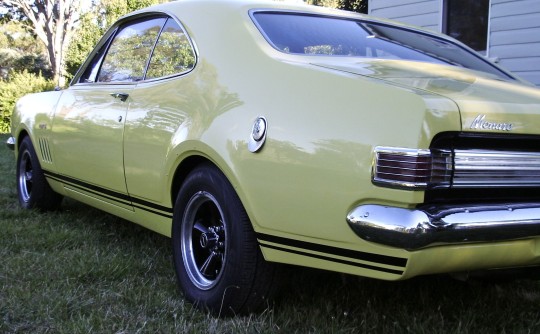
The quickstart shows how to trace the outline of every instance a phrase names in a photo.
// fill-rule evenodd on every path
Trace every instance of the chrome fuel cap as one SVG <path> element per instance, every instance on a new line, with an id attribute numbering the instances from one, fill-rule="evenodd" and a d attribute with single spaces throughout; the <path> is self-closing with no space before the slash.
<path id="1" fill-rule="evenodd" d="M 248 143 L 248 149 L 253 153 L 257 152 L 264 144 L 266 139 L 267 127 L 267 122 L 265 118 L 266 117 L 258 116 L 253 125 L 250 137 Z"/>

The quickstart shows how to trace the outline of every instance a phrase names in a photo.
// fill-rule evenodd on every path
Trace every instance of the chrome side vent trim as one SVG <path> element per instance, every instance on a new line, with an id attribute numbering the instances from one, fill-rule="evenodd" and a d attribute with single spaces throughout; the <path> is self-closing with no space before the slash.
<path id="1" fill-rule="evenodd" d="M 39 138 L 38 143 L 39 141 L 39 146 L 41 154 L 42 160 L 43 161 L 48 163 L 52 163 L 52 157 L 49 146 L 48 139 L 44 138 Z"/>

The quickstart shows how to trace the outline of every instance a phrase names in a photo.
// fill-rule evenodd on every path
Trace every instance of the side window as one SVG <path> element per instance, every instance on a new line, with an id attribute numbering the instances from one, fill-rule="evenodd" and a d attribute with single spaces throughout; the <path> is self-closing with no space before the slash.
<path id="1" fill-rule="evenodd" d="M 156 18 L 142 21 L 127 25 L 121 28 L 114 38 L 105 57 L 97 78 L 97 82 L 141 81 L 144 77 L 145 68 L 158 35 L 165 22 L 166 18 Z"/>
<path id="2" fill-rule="evenodd" d="M 94 57 L 92 61 L 86 69 L 84 73 L 79 80 L 79 82 L 84 83 L 92 83 L 96 81 L 97 74 L 99 70 L 99 66 L 100 66 L 104 56 L 103 50 L 100 50 Z"/>
<path id="3" fill-rule="evenodd" d="M 108 46 L 113 38 L 114 34 L 107 39 L 107 40 L 98 50 L 93 57 L 91 61 L 84 70 L 84 72 L 81 76 L 78 81 L 80 83 L 92 83 L 96 82 L 98 73 L 106 51 Z"/>
<path id="4" fill-rule="evenodd" d="M 191 45 L 185 33 L 179 25 L 173 19 L 168 19 L 155 47 L 146 75 L 146 79 L 156 78 L 186 72 L 192 69 L 195 64 L 195 55 Z"/>

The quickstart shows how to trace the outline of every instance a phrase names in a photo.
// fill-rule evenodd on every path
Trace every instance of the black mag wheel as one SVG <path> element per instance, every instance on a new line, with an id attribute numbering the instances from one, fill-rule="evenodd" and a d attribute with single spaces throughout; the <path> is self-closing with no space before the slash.
<path id="1" fill-rule="evenodd" d="M 199 166 L 188 175 L 179 192 L 175 203 L 172 232 L 173 256 L 179 285 L 186 298 L 196 306 L 220 316 L 236 315 L 261 310 L 268 307 L 277 285 L 277 265 L 265 261 L 257 243 L 255 235 L 248 217 L 236 193 L 224 175 L 215 167 L 209 164 Z"/>
<path id="2" fill-rule="evenodd" d="M 192 196 L 187 205 L 184 212 L 183 222 L 180 235 L 181 241 L 182 260 L 183 260 L 187 274 L 195 286 L 202 290 L 207 290 L 216 285 L 222 275 L 227 253 L 226 246 L 226 231 L 223 219 L 223 213 L 219 204 L 212 194 L 205 191 L 199 191 Z"/>
<path id="3" fill-rule="evenodd" d="M 20 195 L 19 196 L 20 200 L 25 204 L 30 202 L 32 192 L 33 182 L 33 177 L 34 169 L 31 162 L 31 158 L 30 154 L 28 150 L 25 150 L 19 154 L 21 155 L 20 159 L 18 178 L 18 187 Z"/>
<path id="4" fill-rule="evenodd" d="M 18 151 L 17 164 L 17 190 L 19 202 L 22 207 L 28 209 L 36 208 L 45 211 L 57 209 L 62 201 L 62 196 L 54 192 L 50 187 L 46 179 L 31 141 L 29 137 L 25 137 L 22 141 Z"/>

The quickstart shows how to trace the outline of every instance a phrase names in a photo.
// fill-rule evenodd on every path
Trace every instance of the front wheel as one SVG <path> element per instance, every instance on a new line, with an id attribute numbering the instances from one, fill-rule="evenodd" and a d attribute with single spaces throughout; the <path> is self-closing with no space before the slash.
<path id="1" fill-rule="evenodd" d="M 266 262 L 263 258 L 257 243 L 255 235 L 248 217 L 235 191 L 221 171 L 210 165 L 202 165 L 189 174 L 180 190 L 175 203 L 172 232 L 173 251 L 175 267 L 179 284 L 186 298 L 200 308 L 209 310 L 216 315 L 231 315 L 259 310 L 267 306 L 275 286 L 276 265 Z"/>
<path id="2" fill-rule="evenodd" d="M 62 201 L 62 196 L 54 192 L 49 185 L 46 179 L 31 141 L 29 137 L 25 137 L 22 141 L 18 151 L 17 164 L 17 190 L 19 202 L 22 207 L 28 209 L 36 208 L 45 211 L 57 209 Z"/>

